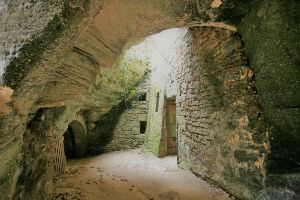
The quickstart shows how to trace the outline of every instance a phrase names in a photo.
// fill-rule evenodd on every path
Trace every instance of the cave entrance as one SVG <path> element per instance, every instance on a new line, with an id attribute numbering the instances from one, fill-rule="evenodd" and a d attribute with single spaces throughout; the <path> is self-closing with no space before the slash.
<path id="1" fill-rule="evenodd" d="M 177 140 L 176 121 L 176 104 L 175 99 L 168 99 L 166 103 L 166 108 L 167 106 L 166 113 L 166 124 L 167 142 L 167 155 L 176 155 L 177 153 Z"/>

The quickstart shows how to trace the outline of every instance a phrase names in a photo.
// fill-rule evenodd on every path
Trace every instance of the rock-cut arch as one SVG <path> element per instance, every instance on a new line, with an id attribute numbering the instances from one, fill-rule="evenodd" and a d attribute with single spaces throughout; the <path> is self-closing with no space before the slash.
<path id="1" fill-rule="evenodd" d="M 66 167 L 66 163 L 67 159 L 70 159 L 82 157 L 86 155 L 87 153 L 87 143 L 88 137 L 85 122 L 82 116 L 78 114 L 76 114 L 74 119 L 67 126 L 65 130 L 62 135 L 59 136 L 55 143 L 55 146 L 53 162 L 54 174 L 55 176 L 59 176 L 64 173 Z"/>
<path id="2" fill-rule="evenodd" d="M 15 168 L 13 172 L 9 171 L 9 177 L 15 177 L 13 184 L 8 181 L 3 182 L 13 185 L 11 191 L 16 194 L 11 199 L 19 199 L 21 195 L 26 199 L 51 199 L 51 180 L 45 174 L 49 175 L 48 158 L 41 156 L 45 148 L 52 149 L 48 139 L 57 134 L 55 125 L 46 123 L 48 117 L 36 115 L 39 109 L 49 110 L 63 107 L 74 106 L 73 114 L 82 109 L 87 109 L 89 105 L 88 98 L 94 90 L 96 79 L 100 77 L 103 69 L 113 68 L 114 63 L 123 50 L 140 40 L 154 33 L 171 28 L 187 26 L 215 26 L 233 30 L 237 29 L 246 45 L 246 51 L 256 76 L 258 92 L 262 100 L 262 105 L 267 116 L 273 140 L 271 144 L 275 144 L 273 160 L 275 164 L 290 153 L 299 151 L 296 144 L 283 155 L 285 145 L 281 145 L 281 139 L 284 135 L 285 141 L 299 142 L 299 99 L 299 55 L 299 24 L 294 20 L 299 18 L 299 1 L 291 0 L 287 5 L 285 1 L 278 0 L 270 1 L 247 1 L 233 0 L 227 1 L 203 0 L 83 0 L 35 1 L 31 4 L 27 4 L 20 0 L 12 0 L 0 8 L 0 23 L 5 31 L 0 31 L 0 39 L 6 42 L 1 42 L 0 56 L 9 54 L 6 59 L 8 63 L 4 78 L 6 85 L 14 87 L 11 116 L 1 121 L 1 135 L 5 136 L 1 142 L 0 157 L 6 153 L 8 149 L 15 149 L 18 145 L 15 155 L 21 155 L 19 160 L 15 161 L 13 167 L 4 166 L 4 171 L 8 168 Z M 39 126 L 44 123 L 50 131 L 45 137 L 41 136 Z M 26 145 L 29 141 L 36 141 L 47 144 L 34 147 Z M 300 161 L 297 152 L 293 157 L 293 161 Z M 47 7 L 52 15 L 44 15 Z M 27 180 L 30 175 L 28 171 L 37 176 Z M 33 185 L 39 186 L 39 190 L 35 190 Z M 33 31 L 28 31 L 28 27 L 33 27 Z M 38 130 L 34 134 L 30 134 L 34 129 Z M 244 158 L 245 152 L 239 152 Z M 39 156 L 40 162 L 35 162 Z M 74 129 L 79 126 L 73 124 Z"/>
<path id="3" fill-rule="evenodd" d="M 65 150 L 66 158 L 76 158 L 81 157 L 85 155 L 87 150 L 87 134 L 84 126 L 78 121 L 74 120 L 69 124 L 68 128 L 64 134 L 64 141 L 65 147 L 64 145 Z M 72 152 L 67 152 L 66 146 L 67 147 L 68 146 L 67 142 L 72 145 L 70 151 Z"/>

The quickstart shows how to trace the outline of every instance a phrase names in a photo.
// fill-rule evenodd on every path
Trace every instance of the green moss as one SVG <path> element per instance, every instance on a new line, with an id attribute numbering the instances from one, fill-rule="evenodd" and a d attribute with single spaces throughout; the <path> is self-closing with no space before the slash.
<path id="1" fill-rule="evenodd" d="M 10 190 L 10 186 L 12 179 L 13 175 L 14 176 L 16 168 L 17 168 L 17 163 L 16 159 L 11 159 L 7 164 L 6 171 L 1 175 L 0 180 L 0 199 L 3 200 L 7 200 L 8 198 L 8 193 Z"/>
<path id="2" fill-rule="evenodd" d="M 133 55 L 129 55 L 125 53 L 117 60 L 116 65 L 112 68 L 106 68 L 102 70 L 101 76 L 97 82 L 95 89 L 89 99 L 90 102 L 97 107 L 102 107 L 111 110 L 105 114 L 95 123 L 96 127 L 91 132 L 90 137 L 89 154 L 98 154 L 106 151 L 107 147 L 114 138 L 114 131 L 120 119 L 126 110 L 131 108 L 131 103 L 137 98 L 137 87 L 144 76 L 148 64 L 148 60 L 143 60 Z M 127 139 L 126 143 L 130 146 L 132 139 Z"/>
<path id="3" fill-rule="evenodd" d="M 95 155 L 105 152 L 106 148 L 107 145 L 113 140 L 114 136 L 114 132 L 115 128 L 126 108 L 125 101 L 122 101 L 121 103 L 113 107 L 108 113 L 103 116 L 96 122 L 96 126 L 91 134 L 89 134 L 89 142 L 88 153 Z"/>
<path id="4" fill-rule="evenodd" d="M 270 139 L 271 147 L 271 154 L 269 157 L 269 161 L 268 165 L 271 172 L 276 173 L 287 173 L 296 172 L 300 170 L 300 147 L 299 149 L 300 143 L 300 134 L 299 136 L 300 125 L 299 120 L 300 116 L 300 112 L 296 109 L 291 110 L 287 109 L 285 110 L 276 110 L 271 112 L 272 114 L 270 117 L 270 124 L 272 124 L 271 131 L 272 134 Z"/>
<path id="5" fill-rule="evenodd" d="M 258 191 L 262 189 L 262 183 L 261 185 L 262 179 L 262 178 L 257 172 L 257 171 L 250 168 L 249 169 L 241 168 L 240 167 L 239 172 L 240 177 L 243 177 L 243 182 L 246 183 L 253 192 L 254 194 L 258 192 Z"/>
<path id="6" fill-rule="evenodd" d="M 227 146 L 223 147 L 221 150 L 221 153 L 222 157 L 226 158 L 227 156 L 228 158 L 231 152 L 231 148 L 229 147 L 225 147 Z"/>
<path id="7" fill-rule="evenodd" d="M 287 171 L 296 169 L 300 170 L 299 161 L 300 163 L 299 148 L 300 144 L 299 131 L 300 118 L 298 117 L 300 113 L 300 73 L 299 69 L 300 41 L 300 24 L 295 20 L 300 18 L 300 14 L 299 10 L 300 2 L 296 0 L 292 0 L 287 3 L 285 1 L 276 0 L 272 1 L 261 1 L 258 5 L 253 7 L 248 15 L 244 19 L 239 29 L 246 46 L 246 52 L 249 57 L 251 67 L 254 68 L 258 93 L 262 101 L 263 110 L 267 120 L 267 124 L 270 131 L 270 136 L 271 154 L 268 158 L 269 171 Z M 258 135 L 254 140 L 262 140 Z"/>
<path id="8" fill-rule="evenodd" d="M 226 1 L 222 2 L 222 6 L 220 6 L 219 12 L 221 13 L 217 21 L 225 21 L 229 23 L 230 24 L 236 24 L 236 25 L 240 23 L 246 14 L 250 12 L 250 9 L 254 7 L 254 5 L 259 1 L 255 0 L 232 0 L 230 1 Z"/>
<path id="9" fill-rule="evenodd" d="M 5 73 L 3 77 L 3 81 L 5 85 L 15 89 L 19 86 L 20 82 L 33 67 L 39 59 L 41 54 L 45 50 L 52 44 L 54 40 L 62 35 L 63 31 L 67 29 L 71 24 L 80 20 L 80 17 L 84 15 L 86 11 L 83 11 L 78 8 L 70 8 L 68 1 L 65 0 L 63 7 L 62 12 L 54 16 L 55 17 L 51 20 L 43 31 L 43 33 L 34 37 L 27 43 L 23 45 L 19 51 L 20 53 L 19 57 L 13 59 L 9 64 L 6 69 Z M 85 0 L 84 6 L 87 8 L 90 0 Z"/>
<path id="10" fill-rule="evenodd" d="M 151 129 L 150 130 L 147 134 L 146 141 L 145 139 L 145 144 L 148 150 L 154 154 L 158 156 L 159 154 L 159 149 L 161 137 L 161 133 L 159 132 L 154 131 L 158 129 L 153 130 Z M 152 128 L 154 127 L 150 127 Z"/>
<path id="11" fill-rule="evenodd" d="M 162 136 L 162 122 L 163 120 L 161 106 L 159 106 L 158 112 L 154 111 L 156 110 L 156 95 L 158 92 L 162 96 L 164 95 L 159 85 L 153 85 L 150 93 L 151 95 L 149 99 L 149 104 L 148 125 L 147 130 L 148 130 L 145 136 L 145 145 L 149 151 L 150 151 L 157 156 L 159 156 L 160 151 L 160 147 Z"/>
<path id="12" fill-rule="evenodd" d="M 240 162 L 250 162 L 252 163 L 256 161 L 258 157 L 256 154 L 250 154 L 248 153 L 244 150 L 238 150 L 234 152 L 234 157 Z"/>

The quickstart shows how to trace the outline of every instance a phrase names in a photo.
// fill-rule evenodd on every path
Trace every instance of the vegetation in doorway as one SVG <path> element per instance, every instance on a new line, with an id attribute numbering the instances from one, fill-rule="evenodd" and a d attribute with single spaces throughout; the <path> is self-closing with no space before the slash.
<path id="1" fill-rule="evenodd" d="M 132 50 L 129 50 L 119 57 L 113 69 L 104 69 L 101 74 L 101 79 L 96 86 L 96 93 L 92 94 L 98 99 L 92 100 L 97 103 L 98 108 L 105 110 L 94 123 L 95 125 L 89 136 L 90 137 L 89 154 L 98 154 L 106 151 L 106 147 L 114 138 L 114 131 L 122 115 L 132 109 L 132 105 L 134 101 L 138 101 L 138 92 L 137 87 L 148 73 L 149 63 L 148 57 L 141 57 L 137 56 L 136 52 Z"/>
<path id="2" fill-rule="evenodd" d="M 122 96 L 122 100 L 124 100 L 126 109 L 130 106 L 132 100 L 137 100 L 138 96 L 137 87 L 144 78 L 149 72 L 149 66 L 150 61 L 148 56 L 143 56 L 145 57 L 141 58 L 137 56 L 137 52 L 133 49 L 133 50 L 126 52 L 117 63 L 120 66 L 123 73 L 124 78 L 123 79 L 123 84 L 125 87 L 124 93 Z M 144 50 L 145 55 L 147 51 L 147 46 L 145 46 L 143 50 Z"/>

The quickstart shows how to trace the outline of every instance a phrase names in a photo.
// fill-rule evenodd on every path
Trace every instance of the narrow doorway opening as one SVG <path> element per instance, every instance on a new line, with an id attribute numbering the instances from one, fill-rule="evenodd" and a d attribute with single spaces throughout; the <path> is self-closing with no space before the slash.
<path id="1" fill-rule="evenodd" d="M 64 136 L 64 150 L 66 158 L 66 159 L 70 159 L 75 158 L 76 154 L 76 145 L 75 140 L 74 133 L 71 126 L 68 126 L 68 128 L 65 133 Z"/>
<path id="2" fill-rule="evenodd" d="M 167 100 L 166 120 L 167 141 L 167 155 L 176 155 L 177 153 L 177 140 L 176 121 L 176 102 L 173 98 L 172 100 Z"/>
<path id="3" fill-rule="evenodd" d="M 83 124 L 77 121 L 72 121 L 68 126 L 68 127 L 62 137 L 57 140 L 54 155 L 54 164 L 55 176 L 59 176 L 64 173 L 66 166 L 66 161 L 72 159 L 78 158 L 84 156 L 85 156 L 86 152 L 86 143 L 87 145 L 85 128 Z"/>

